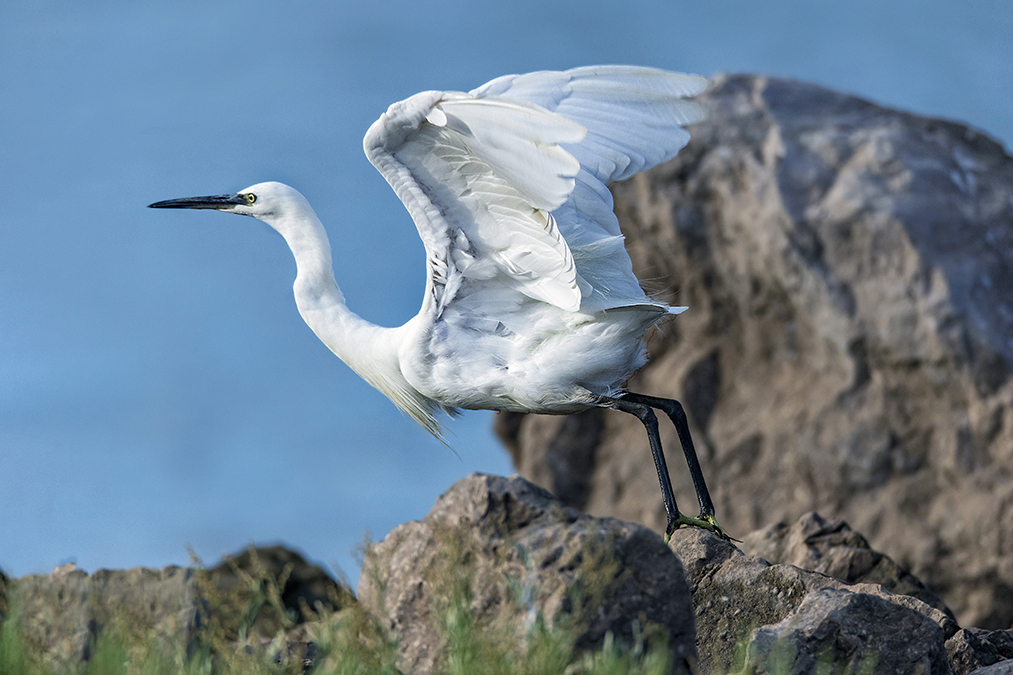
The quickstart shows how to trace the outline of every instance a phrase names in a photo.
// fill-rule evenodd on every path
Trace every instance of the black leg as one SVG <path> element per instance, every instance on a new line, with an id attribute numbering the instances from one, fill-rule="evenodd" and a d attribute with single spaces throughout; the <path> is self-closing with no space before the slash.
<path id="1" fill-rule="evenodd" d="M 713 518 L 716 513 L 705 482 L 703 474 L 691 436 L 686 416 L 682 405 L 677 400 L 654 397 L 632 393 L 628 393 L 621 397 L 625 400 L 650 406 L 661 410 L 666 413 L 676 428 L 690 472 L 701 510 L 700 515 L 701 519 Z"/>
<path id="2" fill-rule="evenodd" d="M 714 518 L 714 512 L 692 444 L 684 414 L 682 414 L 682 428 L 675 422 L 680 435 L 694 479 L 702 509 L 701 518 L 691 518 L 680 513 L 677 507 L 661 443 L 656 416 L 651 408 L 655 402 L 664 402 L 665 405 L 656 405 L 672 417 L 676 409 L 666 404 L 674 402 L 680 414 L 683 408 L 677 402 L 630 394 L 626 394 L 619 398 L 602 398 L 601 405 L 635 415 L 639 418 L 646 428 L 660 483 L 667 517 L 665 537 L 666 543 L 676 528 L 683 526 L 694 526 L 706 529 L 726 539 L 730 539 Z M 685 437 L 681 429 L 685 428 Z M 705 512 L 708 505 L 710 512 Z"/>
<path id="3" fill-rule="evenodd" d="M 608 399 L 608 403 L 612 408 L 635 415 L 639 418 L 646 428 L 662 492 L 667 517 L 666 540 L 676 528 L 681 515 L 677 506 L 661 444 L 656 415 L 649 405 L 624 398 Z"/>

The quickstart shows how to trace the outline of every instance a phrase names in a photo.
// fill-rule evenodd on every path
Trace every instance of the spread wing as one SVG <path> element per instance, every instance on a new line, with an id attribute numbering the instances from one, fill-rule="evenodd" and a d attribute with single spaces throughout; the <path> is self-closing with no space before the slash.
<path id="1" fill-rule="evenodd" d="M 623 244 L 607 185 L 673 157 L 689 138 L 682 125 L 702 117 L 699 106 L 684 99 L 705 89 L 704 78 L 644 68 L 608 66 L 500 77 L 470 93 L 424 92 L 395 104 L 369 129 L 363 143 L 367 155 L 408 207 L 425 245 L 429 272 L 424 310 L 439 316 L 454 301 L 485 288 L 503 289 L 571 311 L 591 311 L 632 304 L 654 304 L 641 291 Z"/>
<path id="2" fill-rule="evenodd" d="M 473 96 L 506 98 L 532 103 L 584 126 L 588 133 L 580 142 L 561 145 L 581 163 L 573 191 L 553 215 L 577 262 L 580 273 L 594 290 L 584 303 L 588 311 L 644 302 L 646 298 L 633 271 L 614 210 L 613 198 L 606 186 L 673 158 L 689 141 L 690 135 L 683 127 L 704 118 L 702 106 L 689 99 L 704 91 L 709 84 L 705 77 L 650 68 L 608 65 L 577 68 L 563 72 L 546 71 L 499 77 L 471 92 Z"/>

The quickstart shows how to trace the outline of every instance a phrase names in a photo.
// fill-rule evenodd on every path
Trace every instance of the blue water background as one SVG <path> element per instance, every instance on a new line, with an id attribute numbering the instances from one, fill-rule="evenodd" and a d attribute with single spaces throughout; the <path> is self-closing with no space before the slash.
<path id="1" fill-rule="evenodd" d="M 423 250 L 406 211 L 361 153 L 361 137 L 388 104 L 424 89 L 467 90 L 501 74 L 602 63 L 632 63 L 700 73 L 755 72 L 806 79 L 904 109 L 971 122 L 1010 146 L 1013 141 L 1013 4 L 1009 0 L 805 1 L 501 2 L 194 2 L 24 0 L 0 5 L 0 568 L 13 575 L 43 572 L 71 559 L 87 570 L 186 563 L 188 545 L 209 562 L 250 542 L 283 541 L 355 578 L 358 569 L 351 551 L 367 531 L 380 538 L 397 523 L 421 517 L 447 486 L 471 471 L 512 472 L 507 456 L 490 431 L 492 413 L 470 413 L 446 425 L 457 456 L 431 438 L 330 354 L 301 322 L 291 298 L 294 263 L 281 238 L 259 222 L 216 213 L 147 210 L 144 205 L 159 199 L 233 191 L 266 179 L 296 185 L 313 204 L 333 239 L 336 274 L 351 307 L 376 324 L 400 325 L 418 310 L 424 281 Z"/>

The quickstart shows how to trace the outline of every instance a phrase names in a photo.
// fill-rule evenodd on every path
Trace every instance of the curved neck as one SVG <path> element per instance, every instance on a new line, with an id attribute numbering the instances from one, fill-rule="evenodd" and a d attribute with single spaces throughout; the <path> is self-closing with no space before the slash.
<path id="1" fill-rule="evenodd" d="M 375 345 L 377 334 L 387 330 L 366 321 L 348 309 L 333 274 L 330 245 L 324 228 L 310 206 L 306 204 L 298 212 L 266 221 L 283 236 L 295 257 L 297 273 L 293 288 L 297 306 L 303 319 L 325 345 L 354 370 L 368 380 L 367 373 L 375 368 L 375 361 L 385 359 L 378 351 L 380 345 Z M 377 348 L 372 351 L 366 348 L 372 343 Z"/>
<path id="2" fill-rule="evenodd" d="M 294 287 L 297 303 L 302 311 L 303 303 L 319 303 L 344 305 L 344 298 L 336 283 L 333 272 L 331 250 L 325 230 L 316 215 L 311 210 L 308 217 L 303 217 L 298 228 L 285 229 L 277 228 L 288 244 L 295 258 L 297 269 L 297 275 Z"/>
<path id="3" fill-rule="evenodd" d="M 433 415 L 436 405 L 413 387 L 401 371 L 399 352 L 408 324 L 398 329 L 383 328 L 367 322 L 348 309 L 334 278 L 330 245 L 324 228 L 308 203 L 296 192 L 297 197 L 281 211 L 263 215 L 262 219 L 280 233 L 288 244 L 296 260 L 297 274 L 293 289 L 299 312 L 307 324 L 324 344 L 354 371 L 437 437 L 441 438 L 438 423 Z"/>

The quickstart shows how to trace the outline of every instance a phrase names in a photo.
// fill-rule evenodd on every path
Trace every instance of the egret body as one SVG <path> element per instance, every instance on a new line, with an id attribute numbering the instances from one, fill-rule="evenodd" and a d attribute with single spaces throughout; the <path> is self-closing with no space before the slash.
<path id="1" fill-rule="evenodd" d="M 296 259 L 295 299 L 302 318 L 334 354 L 439 439 L 439 413 L 471 408 L 560 415 L 602 406 L 635 414 L 645 424 L 660 481 L 667 515 L 666 540 L 679 525 L 699 526 L 728 537 L 717 523 L 681 405 L 677 401 L 634 394 L 623 388 L 627 379 L 647 361 L 644 333 L 664 318 L 685 310 L 646 296 L 633 272 L 607 186 L 675 156 L 690 138 L 683 126 L 703 117 L 692 97 L 706 89 L 705 78 L 647 68 L 605 66 L 500 77 L 469 93 L 428 91 L 394 104 L 369 129 L 363 142 L 366 155 L 404 202 L 426 247 L 428 273 L 421 311 L 400 328 L 374 326 L 348 309 L 334 278 L 327 233 L 306 199 L 294 188 L 275 182 L 259 183 L 234 194 L 167 200 L 149 205 L 155 208 L 212 209 L 256 217 L 280 232 Z M 663 410 L 677 427 L 701 507 L 698 519 L 680 513 L 672 492 L 653 407 Z"/>

